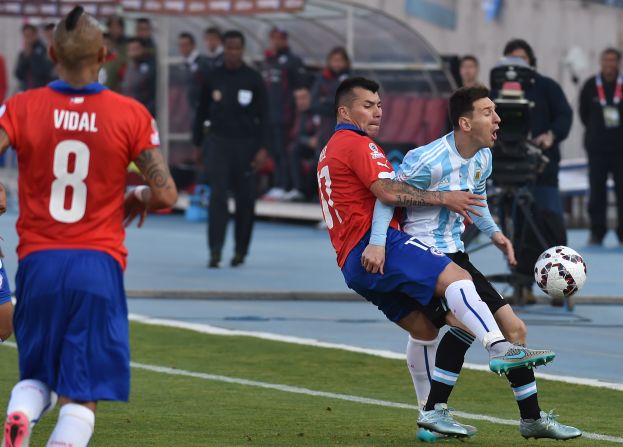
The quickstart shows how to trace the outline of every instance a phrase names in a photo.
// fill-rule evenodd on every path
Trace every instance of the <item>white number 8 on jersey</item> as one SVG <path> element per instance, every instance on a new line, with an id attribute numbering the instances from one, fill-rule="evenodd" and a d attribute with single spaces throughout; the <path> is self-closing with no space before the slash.
<path id="1" fill-rule="evenodd" d="M 66 140 L 59 143 L 55 148 L 53 164 L 53 171 L 55 179 L 52 183 L 49 207 L 49 211 L 52 217 L 59 222 L 68 223 L 74 223 L 83 218 L 86 210 L 87 187 L 84 181 L 88 174 L 90 155 L 88 146 L 83 142 L 76 140 Z M 69 208 L 65 208 L 65 203 L 67 191 L 70 186 L 73 191 L 71 202 Z M 69 158 L 72 153 L 75 157 L 75 166 L 73 172 L 68 172 L 69 168 Z"/>

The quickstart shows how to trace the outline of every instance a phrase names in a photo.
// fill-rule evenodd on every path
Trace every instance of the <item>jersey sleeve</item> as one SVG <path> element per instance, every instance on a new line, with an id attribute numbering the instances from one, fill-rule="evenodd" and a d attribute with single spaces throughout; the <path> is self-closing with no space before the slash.
<path id="1" fill-rule="evenodd" d="M 18 117 L 19 99 L 20 94 L 6 101 L 4 104 L 0 105 L 0 126 L 6 133 L 12 146 L 15 147 L 19 146 L 18 138 L 19 132 L 19 121 Z"/>
<path id="2" fill-rule="evenodd" d="M 491 176 L 492 172 L 492 154 L 489 148 L 483 151 L 483 171 L 479 179 L 476 183 L 474 187 L 474 194 L 482 195 L 486 195 L 486 185 L 487 179 Z"/>
<path id="3" fill-rule="evenodd" d="M 415 149 L 408 152 L 400 166 L 398 171 L 397 178 L 398 181 L 405 182 L 419 189 L 425 190 L 429 188 L 431 183 L 431 168 L 429 163 L 426 163 L 423 156 L 426 152 Z"/>
<path id="4" fill-rule="evenodd" d="M 392 165 L 386 158 L 384 153 L 373 141 L 366 139 L 360 139 L 351 151 L 349 163 L 352 169 L 363 184 L 368 188 L 376 181 L 380 179 L 395 179 L 395 174 Z"/>
<path id="5" fill-rule="evenodd" d="M 160 145 L 160 139 L 156 121 L 145 107 L 139 104 L 136 104 L 134 113 L 136 117 L 136 123 L 132 130 L 133 134 L 134 134 L 130 149 L 130 159 L 135 160 L 145 149 L 158 148 Z"/>

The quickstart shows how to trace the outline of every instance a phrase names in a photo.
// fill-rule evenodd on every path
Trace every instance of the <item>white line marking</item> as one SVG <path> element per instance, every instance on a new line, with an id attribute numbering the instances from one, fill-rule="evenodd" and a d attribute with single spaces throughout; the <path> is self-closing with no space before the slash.
<path id="1" fill-rule="evenodd" d="M 418 410 L 417 405 L 382 400 L 344 394 L 321 391 L 281 384 L 276 384 L 251 380 L 232 377 L 191 371 L 135 362 L 131 362 L 132 368 L 168 375 L 179 376 L 253 387 L 273 390 L 316 397 L 321 397 L 369 405 L 412 410 Z M 454 415 L 467 419 L 480 420 L 500 425 L 518 426 L 517 420 L 504 419 L 485 415 L 455 411 Z M 584 432 L 582 436 L 586 438 L 623 444 L 623 438 L 595 433 Z M 12 342 L 5 342 L 3 346 L 17 348 L 16 344 Z"/>
<path id="2" fill-rule="evenodd" d="M 205 324 L 184 322 L 176 320 L 155 318 L 136 314 L 130 314 L 129 319 L 143 324 L 170 327 L 189 330 L 205 334 L 231 336 L 245 336 L 262 339 L 289 343 L 301 345 L 334 349 L 338 349 L 351 352 L 360 353 L 391 359 L 405 360 L 405 354 L 386 350 L 368 349 L 350 345 L 326 342 L 314 339 L 283 335 L 273 333 L 227 329 Z M 537 378 L 578 385 L 583 385 L 619 391 L 623 391 L 623 384 L 606 382 L 596 379 L 574 377 L 538 372 L 534 373 Z M 488 365 L 465 363 L 464 368 L 474 370 L 490 372 Z"/>
<path id="3" fill-rule="evenodd" d="M 306 388 L 287 385 L 270 383 L 211 374 L 195 372 L 153 365 L 132 362 L 131 365 L 134 368 L 168 375 L 189 377 L 206 380 L 248 386 L 316 397 L 322 397 L 362 404 L 404 409 L 413 410 L 418 410 L 417 405 L 382 400 L 344 394 L 319 391 Z M 454 411 L 455 415 L 466 419 L 481 420 L 500 425 L 518 426 L 518 421 L 477 414 Z M 584 432 L 582 436 L 586 438 L 623 444 L 623 438 L 614 436 L 600 434 L 596 433 Z"/>

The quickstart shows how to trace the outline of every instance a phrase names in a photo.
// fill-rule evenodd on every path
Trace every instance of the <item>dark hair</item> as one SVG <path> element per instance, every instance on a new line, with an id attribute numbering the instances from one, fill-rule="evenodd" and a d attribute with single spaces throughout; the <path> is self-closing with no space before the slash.
<path id="1" fill-rule="evenodd" d="M 136 20 L 137 25 L 138 24 L 146 24 L 151 26 L 151 22 L 149 18 L 145 17 L 141 17 Z"/>
<path id="2" fill-rule="evenodd" d="M 602 57 L 608 54 L 614 54 L 620 62 L 621 58 L 621 52 L 617 49 L 613 47 L 608 47 L 602 51 L 601 56 Z"/>
<path id="3" fill-rule="evenodd" d="M 525 40 L 521 39 L 511 39 L 506 45 L 503 52 L 504 56 L 509 56 L 513 52 L 518 49 L 523 49 L 526 53 L 528 55 L 529 63 L 532 67 L 536 67 L 536 58 L 534 52 L 532 48 Z"/>
<path id="4" fill-rule="evenodd" d="M 460 59 L 459 65 L 461 66 L 464 62 L 468 61 L 472 61 L 475 65 L 479 66 L 479 62 L 475 55 L 467 54 L 469 55 L 465 55 L 462 57 Z"/>
<path id="5" fill-rule="evenodd" d="M 243 46 L 245 45 L 245 39 L 244 34 L 237 30 L 229 30 L 224 33 L 223 32 L 222 39 L 223 43 L 228 40 L 231 39 L 240 39 Z"/>
<path id="6" fill-rule="evenodd" d="M 343 47 L 339 46 L 331 49 L 329 53 L 327 55 L 327 60 L 333 56 L 336 55 L 340 55 L 346 62 L 348 67 L 350 67 L 351 63 L 347 50 Z"/>
<path id="7" fill-rule="evenodd" d="M 112 23 L 117 22 L 123 30 L 124 28 L 125 30 L 125 22 L 123 18 L 119 16 L 112 16 L 110 17 L 109 17 L 106 23 L 107 28 L 111 29 L 110 28 L 112 24 Z"/>
<path id="8" fill-rule="evenodd" d="M 335 96 L 334 109 L 336 114 L 339 107 L 349 104 L 353 101 L 355 94 L 354 96 L 353 90 L 358 87 L 376 94 L 379 90 L 379 84 L 372 80 L 361 77 L 354 77 L 352 78 L 348 78 L 341 82 L 336 91 Z"/>
<path id="9" fill-rule="evenodd" d="M 477 85 L 470 87 L 462 87 L 455 91 L 450 98 L 449 103 L 449 113 L 452 124 L 454 128 L 459 128 L 459 118 L 469 115 L 474 111 L 474 102 L 480 99 L 489 97 L 489 89 L 481 85 Z"/>
<path id="10" fill-rule="evenodd" d="M 221 40 L 222 38 L 222 34 L 219 28 L 212 26 L 205 29 L 204 34 L 206 35 L 210 34 L 217 35 Z"/>
<path id="11" fill-rule="evenodd" d="M 66 17 L 64 24 L 67 31 L 72 31 L 76 26 L 80 18 L 84 12 L 83 6 L 75 6 L 69 13 Z"/>
<path id="12" fill-rule="evenodd" d="M 53 31 L 57 24 L 50 22 L 46 24 L 45 24 L 43 28 L 46 31 Z"/>
<path id="13" fill-rule="evenodd" d="M 22 33 L 27 30 L 29 30 L 36 33 L 37 32 L 37 28 L 34 25 L 27 23 L 23 25 L 21 29 Z"/>
<path id="14" fill-rule="evenodd" d="M 131 44 L 132 43 L 138 43 L 144 48 L 145 48 L 145 44 L 144 40 L 138 37 L 131 37 L 126 40 L 127 45 Z"/>
<path id="15" fill-rule="evenodd" d="M 187 32 L 182 32 L 178 35 L 178 39 L 187 39 L 194 45 L 196 44 L 195 39 L 193 35 L 191 33 Z"/>

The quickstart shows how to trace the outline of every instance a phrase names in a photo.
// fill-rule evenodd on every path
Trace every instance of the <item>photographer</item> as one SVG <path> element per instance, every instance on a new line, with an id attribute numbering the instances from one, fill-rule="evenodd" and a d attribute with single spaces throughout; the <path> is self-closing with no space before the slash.
<path id="1" fill-rule="evenodd" d="M 560 198 L 558 179 L 559 165 L 561 156 L 559 144 L 567 138 L 572 124 L 572 110 L 559 84 L 552 79 L 541 75 L 535 71 L 534 76 L 534 82 L 525 90 L 525 97 L 534 104 L 530 112 L 530 127 L 533 143 L 542 149 L 549 160 L 543 171 L 538 175 L 534 189 L 534 195 L 537 206 L 551 211 L 563 218 L 562 204 Z M 524 39 L 513 39 L 507 43 L 504 49 L 504 56 L 521 58 L 536 70 L 536 58 L 530 45 Z"/>

